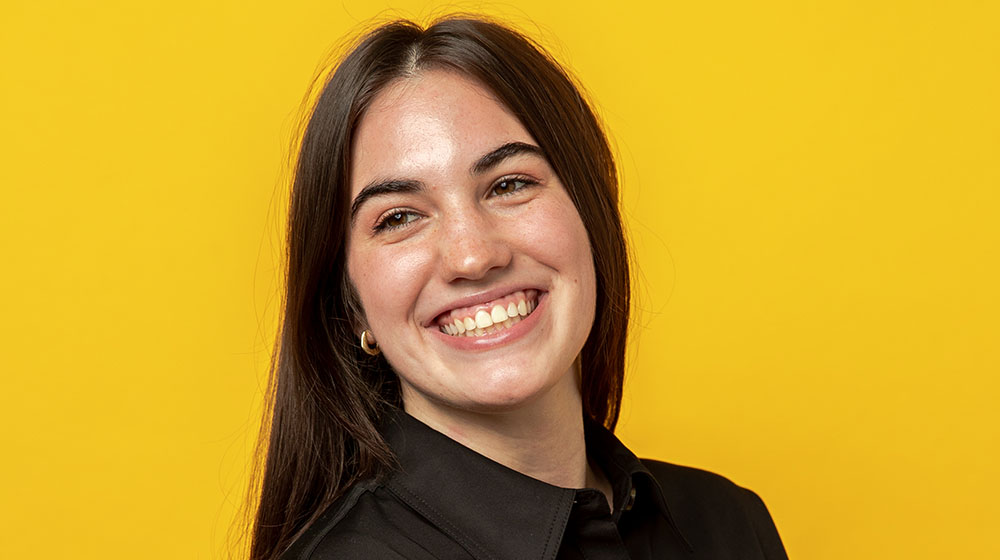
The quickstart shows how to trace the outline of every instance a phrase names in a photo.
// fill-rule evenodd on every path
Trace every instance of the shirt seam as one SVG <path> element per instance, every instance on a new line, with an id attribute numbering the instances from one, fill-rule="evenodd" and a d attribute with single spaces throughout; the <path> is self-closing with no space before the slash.
<path id="1" fill-rule="evenodd" d="M 559 546 L 565 536 L 565 530 L 572 508 L 572 500 L 567 505 L 562 505 L 558 516 L 552 516 L 548 533 L 543 550 L 546 558 L 552 557 L 554 552 L 557 556 Z M 550 544 L 555 533 L 555 529 L 557 520 L 561 521 L 561 525 L 564 529 L 560 537 L 558 545 L 554 549 L 550 548 Z M 562 504 L 567 504 L 564 500 Z"/>
<path id="2" fill-rule="evenodd" d="M 446 520 L 444 516 L 424 500 L 417 495 L 396 484 L 390 482 L 385 487 L 406 504 L 418 511 L 432 513 L 434 518 L 430 520 L 463 548 L 475 557 L 496 560 L 493 556 L 473 539 L 469 537 Z"/>
<path id="3" fill-rule="evenodd" d="M 313 538 L 311 543 L 304 548 L 298 558 L 310 558 L 318 547 L 327 536 L 356 504 L 363 493 L 369 491 L 378 484 L 373 481 L 358 483 L 349 492 L 333 517 L 329 521 L 325 523 L 321 531 Z"/>

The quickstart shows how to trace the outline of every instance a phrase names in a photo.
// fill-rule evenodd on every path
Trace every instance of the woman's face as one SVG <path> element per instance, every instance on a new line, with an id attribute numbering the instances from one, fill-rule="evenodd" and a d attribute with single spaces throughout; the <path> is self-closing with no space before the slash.
<path id="1" fill-rule="evenodd" d="M 578 213 L 560 181 L 523 125 L 477 83 L 452 71 L 432 70 L 395 82 L 377 96 L 355 132 L 351 172 L 352 219 L 347 254 L 348 273 L 360 297 L 368 327 L 400 380 L 406 409 L 429 414 L 459 410 L 479 412 L 510 411 L 537 399 L 558 385 L 574 384 L 572 365 L 589 335 L 595 314 L 596 281 L 589 239 Z"/>

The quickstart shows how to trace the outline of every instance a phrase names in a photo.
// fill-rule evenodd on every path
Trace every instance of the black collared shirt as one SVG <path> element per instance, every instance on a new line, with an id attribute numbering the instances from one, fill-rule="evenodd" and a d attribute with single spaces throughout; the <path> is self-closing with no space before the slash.
<path id="1" fill-rule="evenodd" d="M 767 509 L 757 495 L 717 475 L 700 470 L 654 461 L 639 461 L 613 434 L 594 422 L 586 426 L 588 457 L 601 468 L 612 485 L 615 505 L 612 512 L 602 493 L 593 489 L 565 489 L 541 482 L 486 458 L 403 413 L 398 413 L 383 432 L 402 468 L 384 480 L 358 484 L 327 510 L 281 558 L 285 560 L 371 559 L 465 559 L 488 560 L 515 559 L 561 559 L 611 560 L 676 558 L 691 559 L 788 559 Z"/>

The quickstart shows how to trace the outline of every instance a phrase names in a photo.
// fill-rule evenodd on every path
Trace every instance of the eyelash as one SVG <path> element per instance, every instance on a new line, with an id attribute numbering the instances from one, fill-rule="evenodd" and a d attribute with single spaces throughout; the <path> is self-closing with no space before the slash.
<path id="1" fill-rule="evenodd" d="M 385 213 L 380 217 L 372 228 L 375 233 L 394 230 L 406 227 L 413 222 L 420 219 L 420 214 L 412 210 L 404 208 L 393 208 Z M 538 185 L 537 181 L 522 175 L 514 175 L 504 177 L 493 183 L 489 190 L 495 196 L 502 197 L 512 195 L 528 187 Z M 497 193 L 495 192 L 498 187 L 506 183 L 522 184 L 511 191 L 503 193 Z M 399 225 L 391 225 L 387 222 L 397 217 L 402 220 L 405 217 L 411 217 Z"/>
<path id="2" fill-rule="evenodd" d="M 494 196 L 506 196 L 511 195 L 528 187 L 534 186 L 538 184 L 538 182 L 526 176 L 520 175 L 513 175 L 504 177 L 495 182 L 490 188 L 490 192 L 494 192 L 502 183 L 520 183 L 523 185 L 510 192 L 497 194 Z"/>
<path id="3" fill-rule="evenodd" d="M 375 233 L 402 228 L 419 218 L 419 214 L 411 210 L 403 208 L 395 208 L 385 213 L 380 217 L 372 228 Z M 397 216 L 411 216 L 415 219 L 408 219 L 401 224 L 393 225 L 388 224 L 389 221 Z"/>

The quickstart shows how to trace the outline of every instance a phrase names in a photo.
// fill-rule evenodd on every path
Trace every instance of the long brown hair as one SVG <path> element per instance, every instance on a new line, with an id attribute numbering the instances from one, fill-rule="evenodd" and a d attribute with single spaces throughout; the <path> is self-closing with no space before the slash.
<path id="1" fill-rule="evenodd" d="M 612 429 L 617 422 L 621 399 L 630 296 L 627 250 L 618 208 L 618 179 L 614 159 L 598 119 L 567 73 L 536 43 L 514 30 L 478 17 L 450 16 L 424 28 L 405 20 L 383 25 L 364 36 L 335 67 L 313 107 L 301 141 L 292 189 L 287 235 L 287 273 L 282 322 L 274 359 L 259 453 L 265 455 L 251 542 L 251 559 L 275 558 L 327 507 L 356 482 L 385 474 L 392 466 L 392 456 L 377 428 L 385 411 L 401 404 L 398 381 L 384 359 L 366 356 L 356 342 L 361 309 L 346 273 L 345 251 L 349 222 L 349 173 L 352 136 L 371 101 L 391 82 L 432 67 L 455 70 L 479 81 L 518 118 L 540 146 L 576 206 L 589 235 L 597 278 L 596 319 L 580 356 L 584 413 Z"/>

